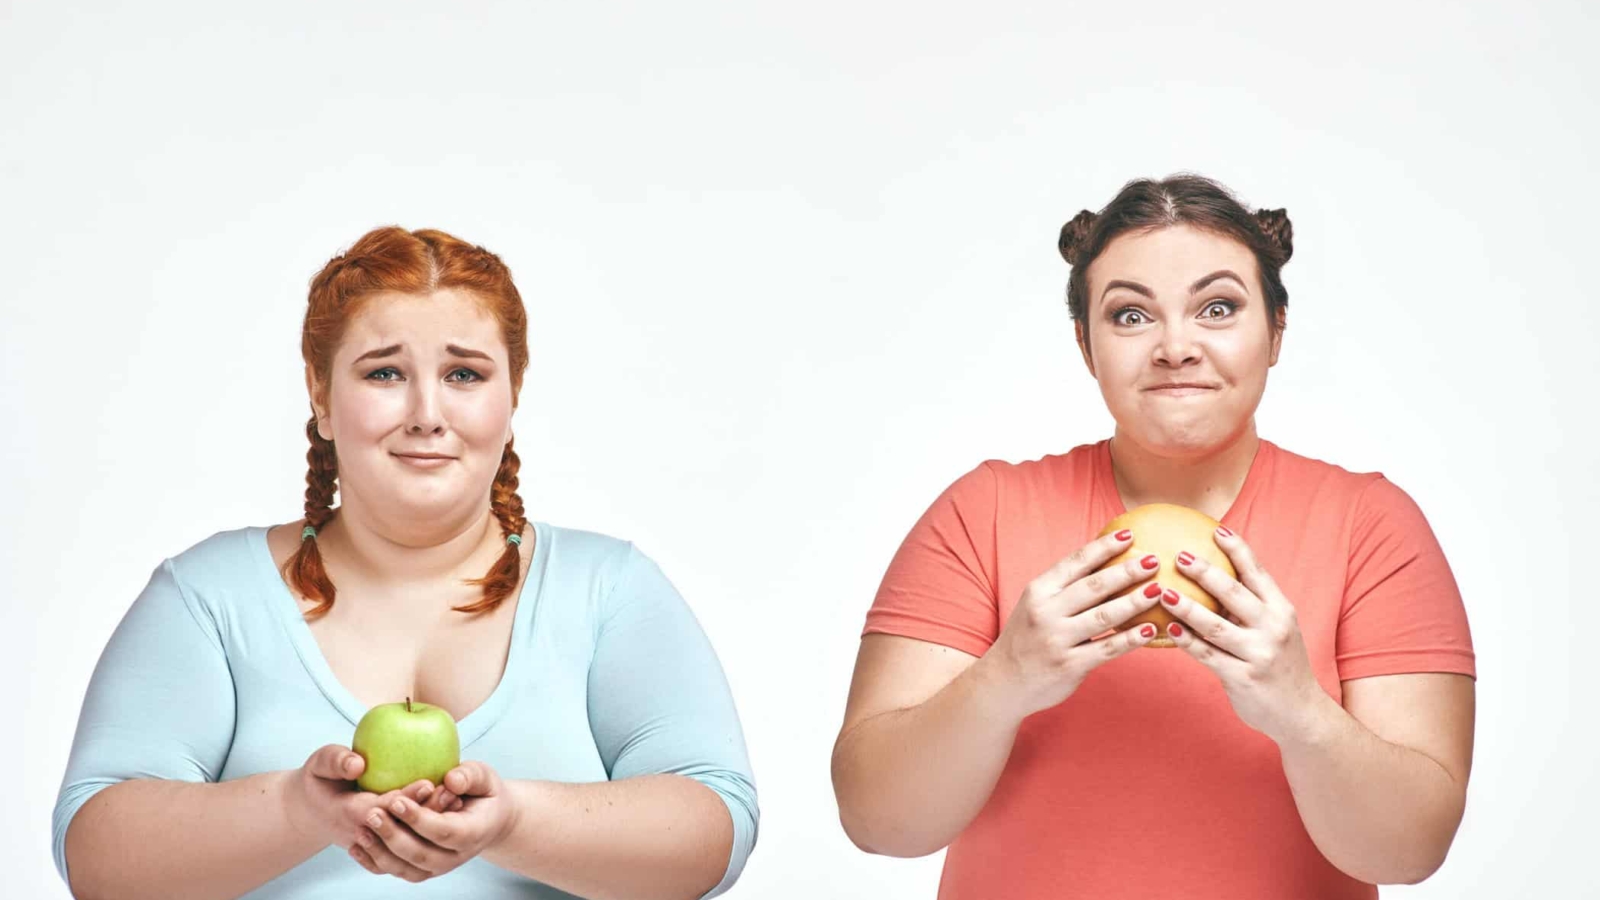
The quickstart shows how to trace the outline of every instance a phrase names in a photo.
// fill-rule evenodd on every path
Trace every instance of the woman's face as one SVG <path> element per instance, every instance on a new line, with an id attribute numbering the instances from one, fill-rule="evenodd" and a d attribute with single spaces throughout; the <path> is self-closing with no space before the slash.
<path id="1" fill-rule="evenodd" d="M 368 297 L 349 326 L 334 358 L 324 406 L 316 407 L 319 434 L 335 442 L 342 503 L 359 503 L 366 513 L 403 531 L 424 530 L 423 523 L 464 521 L 484 509 L 511 430 L 513 402 L 508 353 L 497 323 L 472 294 L 445 288 L 426 295 L 382 293 Z M 308 385 L 315 403 L 318 393 L 308 370 Z"/>
<path id="2" fill-rule="evenodd" d="M 1154 455 L 1179 458 L 1205 455 L 1236 439 L 1247 428 L 1262 396 L 1269 367 L 1275 364 L 1282 336 L 1272 336 L 1254 255 L 1246 246 L 1233 239 L 1183 225 L 1119 235 L 1093 261 L 1086 274 L 1088 347 L 1079 324 L 1079 345 L 1120 432 Z M 1195 388 L 1163 389 L 1174 383 L 1197 384 Z"/>

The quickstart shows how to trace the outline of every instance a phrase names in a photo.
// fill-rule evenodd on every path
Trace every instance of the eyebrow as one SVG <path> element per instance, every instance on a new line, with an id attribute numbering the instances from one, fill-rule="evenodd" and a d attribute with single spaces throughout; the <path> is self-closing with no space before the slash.
<path id="1" fill-rule="evenodd" d="M 358 357 L 353 363 L 358 364 L 366 360 L 389 357 L 398 354 L 403 347 L 399 343 L 388 346 L 371 350 Z M 492 362 L 492 357 L 481 351 L 450 344 L 446 346 L 446 350 L 450 355 L 460 358 L 469 358 L 480 359 Z"/>
<path id="2" fill-rule="evenodd" d="M 1248 296 L 1248 289 L 1243 279 L 1231 270 L 1223 269 L 1211 273 L 1195 281 L 1189 288 L 1189 294 L 1195 294 L 1219 279 L 1228 278 L 1235 280 Z M 1118 288 L 1125 288 L 1140 294 L 1150 299 L 1154 299 L 1154 294 L 1149 288 L 1137 282 L 1122 280 L 1109 281 L 1101 294 L 1102 301 L 1111 290 Z"/>

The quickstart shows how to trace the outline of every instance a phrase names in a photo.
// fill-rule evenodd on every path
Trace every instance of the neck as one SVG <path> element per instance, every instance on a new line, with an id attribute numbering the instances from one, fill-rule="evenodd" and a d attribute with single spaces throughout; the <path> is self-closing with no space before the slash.
<path id="1" fill-rule="evenodd" d="M 397 528 L 376 518 L 354 497 L 351 502 L 341 504 L 338 514 L 316 537 L 325 555 L 331 550 L 343 569 L 368 583 L 412 584 L 480 578 L 500 552 L 500 524 L 487 507 L 462 521 Z"/>
<path id="2" fill-rule="evenodd" d="M 1172 503 L 1201 511 L 1215 519 L 1221 519 L 1241 491 L 1259 446 L 1259 441 L 1252 418 L 1240 434 L 1212 449 L 1191 455 L 1165 456 L 1138 445 L 1119 426 L 1110 442 L 1113 474 L 1117 488 L 1126 509 L 1150 503 Z"/>

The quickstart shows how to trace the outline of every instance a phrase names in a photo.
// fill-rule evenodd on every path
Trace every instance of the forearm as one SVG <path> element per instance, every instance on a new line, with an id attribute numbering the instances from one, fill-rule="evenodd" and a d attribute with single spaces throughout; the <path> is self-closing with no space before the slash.
<path id="1" fill-rule="evenodd" d="M 926 856 L 948 845 L 985 806 L 1008 760 L 1022 716 L 1010 710 L 982 658 L 918 706 L 882 713 L 860 722 L 840 738 L 833 754 L 832 775 L 843 828 L 857 846 L 869 852 L 900 857 Z"/>
<path id="2" fill-rule="evenodd" d="M 1281 758 L 1300 816 L 1312 840 L 1328 860 L 1348 875 L 1373 884 L 1416 883 L 1428 877 L 1442 864 L 1463 815 L 1465 790 L 1440 764 L 1425 754 L 1381 740 L 1325 694 L 1325 700 L 1301 734 L 1280 743 Z"/>
<path id="3" fill-rule="evenodd" d="M 609 782 L 580 784 L 519 780 L 505 783 L 516 810 L 514 825 L 503 840 L 482 855 L 488 861 L 564 891 L 597 900 L 625 898 L 698 898 L 720 883 L 732 853 L 734 834 L 729 809 L 713 790 L 690 778 L 673 775 L 650 775 Z"/>
<path id="4" fill-rule="evenodd" d="M 235 897 L 261 885 L 299 864 L 322 849 L 292 829 L 283 811 L 283 789 L 287 773 L 274 772 L 218 783 L 194 783 L 153 779 L 132 780 L 113 785 L 95 794 L 74 816 L 65 840 L 71 892 L 80 900 L 140 900 L 144 898 L 208 900 Z"/>

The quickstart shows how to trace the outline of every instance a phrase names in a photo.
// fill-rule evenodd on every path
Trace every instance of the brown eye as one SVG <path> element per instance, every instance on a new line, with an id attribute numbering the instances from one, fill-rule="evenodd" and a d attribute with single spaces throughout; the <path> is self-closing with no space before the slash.
<path id="1" fill-rule="evenodd" d="M 1229 301 L 1214 301 L 1208 305 L 1203 314 L 1203 318 L 1214 319 L 1218 319 L 1229 315 L 1237 309 L 1237 305 Z M 1221 308 L 1225 311 L 1223 316 L 1211 315 L 1212 310 Z"/>

